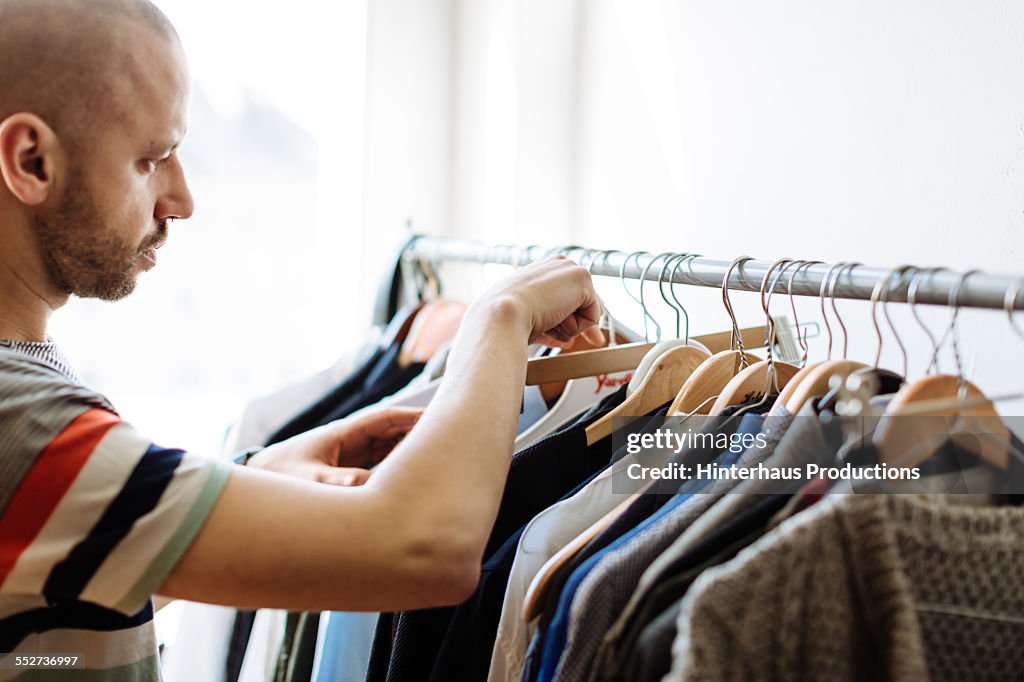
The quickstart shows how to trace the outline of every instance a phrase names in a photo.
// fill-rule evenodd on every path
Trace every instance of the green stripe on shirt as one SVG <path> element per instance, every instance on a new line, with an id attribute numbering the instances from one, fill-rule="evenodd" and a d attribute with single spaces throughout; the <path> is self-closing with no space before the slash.
<path id="1" fill-rule="evenodd" d="M 141 575 L 139 581 L 128 591 L 114 609 L 124 613 L 134 613 L 143 607 L 156 591 L 190 545 L 207 518 L 213 505 L 219 497 L 233 467 L 231 463 L 221 460 L 214 460 L 202 489 L 188 513 L 173 535 Z"/>

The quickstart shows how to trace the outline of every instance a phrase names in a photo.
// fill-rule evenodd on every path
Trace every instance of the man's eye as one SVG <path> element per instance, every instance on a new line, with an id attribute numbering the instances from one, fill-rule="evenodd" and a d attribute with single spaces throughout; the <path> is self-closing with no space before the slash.
<path id="1" fill-rule="evenodd" d="M 167 161 L 169 157 L 165 157 L 158 159 L 147 159 L 143 161 L 143 165 L 146 171 L 151 173 L 154 172 Z"/>

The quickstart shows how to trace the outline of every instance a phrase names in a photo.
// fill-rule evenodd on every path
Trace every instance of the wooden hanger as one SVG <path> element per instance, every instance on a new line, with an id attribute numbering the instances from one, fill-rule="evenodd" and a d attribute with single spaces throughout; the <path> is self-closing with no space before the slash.
<path id="1" fill-rule="evenodd" d="M 774 341 L 774 330 L 764 296 L 765 287 L 773 270 L 779 265 L 785 263 L 788 259 L 780 259 L 770 266 L 761 285 L 762 301 L 768 323 L 763 337 L 749 341 L 743 337 L 737 346 L 740 350 L 732 350 L 734 341 L 730 338 L 730 350 L 717 353 L 687 379 L 677 393 L 669 410 L 669 416 L 713 414 L 715 405 L 721 407 L 723 401 L 742 401 L 742 395 L 749 393 L 763 393 L 767 382 L 767 364 L 758 357 L 743 350 L 747 346 L 757 347 L 769 344 L 769 357 L 771 352 L 770 346 Z M 722 291 L 724 302 L 735 327 L 736 323 L 725 285 L 728 279 L 727 271 Z M 785 374 L 787 379 L 800 368 L 787 364 L 779 374 L 779 381 Z M 751 386 L 757 383 L 760 376 L 760 384 L 756 389 Z M 743 260 L 738 258 L 733 265 Z M 742 394 L 736 395 L 742 389 Z"/>
<path id="2" fill-rule="evenodd" d="M 822 281 L 819 293 L 822 319 L 828 334 L 828 348 L 829 358 L 825 361 L 813 363 L 797 373 L 780 392 L 777 404 L 783 405 L 791 415 L 796 415 L 808 400 L 825 395 L 832 389 L 830 384 L 832 375 L 840 375 L 843 380 L 854 371 L 866 368 L 866 364 L 845 360 L 848 337 L 835 300 L 835 287 L 843 271 L 847 269 L 851 271 L 860 264 L 841 262 L 830 267 Z M 826 292 L 831 301 L 836 320 L 843 331 L 843 360 L 831 360 L 832 333 L 825 307 Z M 792 295 L 790 290 L 791 304 Z"/>
<path id="3" fill-rule="evenodd" d="M 824 361 L 818 361 L 809 363 L 799 370 L 780 391 L 776 404 L 783 405 L 788 405 L 788 401 L 796 391 L 797 387 L 812 373 L 815 368 L 821 365 Z"/>
<path id="4" fill-rule="evenodd" d="M 911 468 L 917 466 L 937 452 L 946 441 L 951 440 L 962 446 L 980 459 L 1002 470 L 1009 467 L 1010 433 L 994 406 L 977 386 L 964 380 L 965 395 L 961 396 L 961 379 L 953 375 L 930 375 L 902 388 L 888 405 L 884 416 L 899 419 L 882 419 L 875 432 L 874 439 L 881 461 L 892 466 Z M 960 397 L 984 400 L 970 407 L 963 408 L 954 406 Z M 960 417 L 967 417 L 966 427 L 952 431 Z M 932 402 L 946 406 L 929 409 Z M 984 417 L 983 424 L 969 418 Z"/>
<path id="5" fill-rule="evenodd" d="M 627 387 L 626 393 L 627 397 L 637 390 L 658 359 L 665 353 L 675 347 L 690 345 L 712 353 L 707 347 L 695 340 L 690 339 L 689 314 L 676 295 L 674 284 L 670 283 L 671 300 L 666 294 L 664 288 L 666 274 L 674 261 L 675 267 L 672 271 L 673 280 L 680 266 L 696 256 L 692 254 L 674 254 L 667 252 L 653 258 L 641 276 L 641 280 L 646 279 L 647 272 L 659 258 L 666 258 L 658 278 L 657 287 L 663 301 L 672 308 L 675 314 L 675 334 L 673 338 L 661 341 L 661 326 L 649 315 L 644 300 L 644 289 L 641 285 L 639 302 L 644 311 L 645 333 L 647 329 L 647 319 L 651 319 L 656 328 L 659 341 L 644 357 L 636 369 Z M 681 326 L 684 316 L 686 321 L 684 334 Z"/>
<path id="6" fill-rule="evenodd" d="M 708 349 L 694 340 L 687 341 L 683 339 L 670 339 L 672 340 L 658 342 L 644 357 L 637 367 L 627 389 L 627 396 L 632 394 L 636 390 L 656 361 L 663 354 L 673 348 L 690 345 L 704 350 Z"/>
<path id="7" fill-rule="evenodd" d="M 423 307 L 422 302 L 417 304 L 407 305 L 400 308 L 385 329 L 381 336 L 380 345 L 384 347 L 388 347 L 399 341 L 403 341 L 407 338 L 413 323 Z"/>
<path id="8" fill-rule="evenodd" d="M 773 387 L 769 385 L 770 381 L 770 363 L 766 361 L 759 361 L 741 370 L 727 383 L 710 409 L 710 415 L 720 415 L 728 407 L 742 404 L 752 399 L 764 397 L 766 390 L 771 391 Z M 780 387 L 784 387 L 791 378 L 796 375 L 800 368 L 789 363 L 775 362 L 776 379 L 775 383 Z"/>
<path id="9" fill-rule="evenodd" d="M 693 372 L 678 391 L 669 409 L 668 416 L 676 416 L 696 414 L 704 415 L 709 414 L 714 398 L 719 396 L 730 380 L 742 370 L 742 354 L 735 350 L 724 350 L 715 354 Z M 759 357 L 750 353 L 746 353 L 747 360 L 760 361 Z"/>
<path id="10" fill-rule="evenodd" d="M 784 403 L 788 412 L 792 415 L 796 415 L 809 400 L 828 394 L 831 388 L 830 381 L 833 376 L 838 376 L 844 381 L 852 373 L 859 370 L 867 369 L 868 365 L 859 361 L 847 360 L 829 360 L 817 364 L 815 368 L 805 376 L 798 386 Z"/>
<path id="11" fill-rule="evenodd" d="M 628 344 L 556 356 L 530 359 L 527 366 L 526 385 L 534 385 L 608 373 L 620 372 L 635 369 L 646 354 L 656 344 L 644 342 Z M 731 332 L 726 331 L 690 337 L 703 344 L 714 354 L 729 348 Z M 744 344 L 755 346 L 765 338 L 766 326 L 742 328 L 741 332 Z"/>
<path id="12" fill-rule="evenodd" d="M 894 466 L 913 467 L 929 458 L 951 439 L 980 459 L 1000 469 L 1008 469 L 1011 444 L 1010 433 L 992 403 L 977 386 L 963 379 L 961 359 L 957 339 L 958 299 L 965 282 L 975 271 L 963 274 L 957 287 L 950 292 L 949 304 L 953 309 L 949 330 L 959 375 L 934 374 L 904 386 L 890 402 L 872 440 L 878 448 L 881 461 Z M 917 279 L 912 277 L 907 299 L 913 311 L 913 289 Z M 936 343 L 933 360 L 940 351 Z M 986 418 L 983 425 L 978 421 L 977 417 Z M 904 419 L 891 419 L 902 415 Z"/>
<path id="13" fill-rule="evenodd" d="M 515 442 L 515 449 L 519 450 L 534 443 L 584 412 L 606 395 L 615 391 L 632 377 L 631 369 L 615 372 L 603 372 L 593 376 L 588 373 L 571 379 L 539 384 L 542 397 L 550 407 L 541 417 L 517 436 Z M 620 325 L 616 325 L 616 338 L 635 340 L 640 336 Z M 567 356 L 578 355 L 573 350 L 581 346 L 585 348 L 592 345 L 581 337 L 577 337 Z M 580 353 L 589 352 L 582 349 Z"/>
<path id="14" fill-rule="evenodd" d="M 680 346 L 670 350 L 660 356 L 635 392 L 621 404 L 586 428 L 587 445 L 591 445 L 613 433 L 613 420 L 620 420 L 618 426 L 645 415 L 672 400 L 681 384 L 706 360 L 710 357 L 705 351 L 691 346 Z"/>
<path id="15" fill-rule="evenodd" d="M 555 577 L 569 561 L 581 551 L 587 544 L 615 521 L 634 501 L 642 491 L 630 495 L 598 520 L 577 536 L 545 562 L 534 577 L 527 590 L 524 600 L 522 614 L 524 621 L 529 622 L 541 614 L 546 596 Z"/>
<path id="16" fill-rule="evenodd" d="M 400 351 L 398 361 L 400 366 L 406 367 L 414 363 L 423 363 L 430 359 L 440 346 L 454 338 L 467 308 L 466 304 L 448 299 L 438 298 L 426 303 L 415 318 Z"/>

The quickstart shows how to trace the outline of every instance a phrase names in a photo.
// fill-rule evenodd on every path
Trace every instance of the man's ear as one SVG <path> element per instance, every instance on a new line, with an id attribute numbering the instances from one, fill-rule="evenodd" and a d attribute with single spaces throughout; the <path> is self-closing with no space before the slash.
<path id="1" fill-rule="evenodd" d="M 9 191 L 23 203 L 34 206 L 44 203 L 54 189 L 54 173 L 60 149 L 56 133 L 38 115 L 23 112 L 14 114 L 0 122 L 0 176 Z"/>

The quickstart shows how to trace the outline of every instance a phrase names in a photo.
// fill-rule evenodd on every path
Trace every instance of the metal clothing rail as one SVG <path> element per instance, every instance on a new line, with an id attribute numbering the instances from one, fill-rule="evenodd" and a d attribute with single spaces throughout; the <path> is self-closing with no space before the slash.
<path id="1" fill-rule="evenodd" d="M 992 275 L 977 271 L 958 273 L 943 268 L 907 266 L 888 270 L 851 263 L 822 264 L 794 264 L 781 273 L 782 266 L 776 263 L 772 279 L 780 278 L 775 287 L 776 294 L 788 293 L 792 276 L 792 294 L 819 297 L 826 278 L 829 298 L 871 300 L 879 282 L 885 281 L 881 301 L 907 302 L 910 284 L 914 281 L 913 303 L 947 305 L 968 308 L 1002 309 L 1008 313 L 1024 309 L 1024 273 L 1019 277 Z M 750 259 L 739 262 L 701 257 L 690 257 L 674 262 L 664 254 L 593 249 L 580 247 L 544 248 L 536 246 L 494 245 L 452 238 L 421 236 L 410 242 L 404 257 L 432 262 L 453 261 L 521 265 L 539 260 L 555 253 L 562 253 L 584 264 L 596 275 L 616 277 L 623 276 L 630 279 L 721 288 L 726 272 L 732 267 L 728 283 L 730 290 L 759 292 L 765 276 L 773 264 L 768 261 Z"/>

